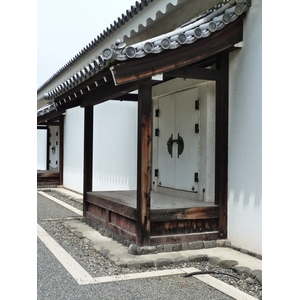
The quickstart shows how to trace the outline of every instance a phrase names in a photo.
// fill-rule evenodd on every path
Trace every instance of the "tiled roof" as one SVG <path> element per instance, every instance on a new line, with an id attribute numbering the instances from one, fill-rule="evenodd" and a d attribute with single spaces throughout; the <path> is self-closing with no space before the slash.
<path id="1" fill-rule="evenodd" d="M 52 101 L 37 111 L 37 117 L 43 116 L 44 115 L 56 109 L 56 107 L 54 101 Z"/>
<path id="2" fill-rule="evenodd" d="M 123 61 L 135 58 L 141 58 L 151 54 L 157 54 L 163 51 L 170 51 L 179 47 L 185 44 L 193 44 L 196 40 L 205 38 L 209 36 L 214 32 L 223 28 L 228 24 L 234 21 L 247 10 L 251 4 L 251 0 L 222 0 L 224 1 L 205 13 L 176 29 L 170 32 L 136 44 L 128 46 L 119 40 L 110 48 L 106 48 L 100 53 L 96 59 L 88 65 L 52 90 L 50 90 L 39 98 L 38 101 L 45 99 L 50 101 L 60 96 L 69 90 L 80 84 L 98 72 L 109 67 L 113 68 L 114 61 Z M 150 1 L 140 1 L 145 5 Z"/>
<path id="3" fill-rule="evenodd" d="M 63 72 L 74 64 L 87 54 L 119 28 L 129 21 L 133 16 L 137 14 L 142 10 L 149 5 L 149 3 L 155 0 L 141 0 L 140 2 L 136 1 L 135 5 L 131 6 L 130 10 L 128 9 L 125 14 L 123 14 L 108 27 L 101 33 L 92 41 L 87 45 L 76 55 L 53 75 L 41 86 L 38 88 L 37 93 L 44 89 L 43 88 L 47 86 L 49 82 L 50 82 L 59 76 Z"/>

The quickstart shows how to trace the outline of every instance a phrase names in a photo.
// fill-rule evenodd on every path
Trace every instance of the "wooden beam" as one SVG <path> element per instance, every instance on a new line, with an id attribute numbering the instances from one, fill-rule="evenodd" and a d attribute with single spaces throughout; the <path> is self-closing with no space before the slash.
<path id="1" fill-rule="evenodd" d="M 47 131 L 46 146 L 46 157 L 47 155 L 46 162 L 46 170 L 49 170 L 49 165 L 50 155 L 49 151 L 50 135 L 50 131 L 49 127 L 47 127 Z"/>
<path id="2" fill-rule="evenodd" d="M 221 72 L 222 78 L 216 82 L 216 134 L 215 157 L 215 204 L 219 206 L 219 233 L 221 238 L 227 238 L 227 213 L 228 173 L 228 116 L 229 94 L 228 86 L 229 84 L 229 54 L 225 52 L 220 54 L 217 60 L 217 67 Z"/>
<path id="3" fill-rule="evenodd" d="M 59 152 L 59 167 L 60 181 L 60 185 L 63 185 L 63 176 L 64 158 L 64 154 L 63 156 L 64 150 L 64 115 L 61 115 L 60 118 L 60 123 L 59 121 L 60 129 L 60 135 Z"/>
<path id="4" fill-rule="evenodd" d="M 83 101 L 85 95 L 90 93 L 92 91 L 97 90 L 99 95 L 99 91 L 104 88 L 109 82 L 113 82 L 113 79 L 109 70 L 110 69 L 105 69 L 92 76 L 88 79 L 74 87 L 55 99 L 55 102 L 58 104 L 57 109 L 58 111 L 63 110 L 69 109 L 81 105 L 81 101 Z M 86 106 L 89 104 L 85 105 Z"/>
<path id="5" fill-rule="evenodd" d="M 127 101 L 131 101 L 138 102 L 138 94 L 127 94 L 125 95 L 124 95 L 117 97 L 111 100 Z"/>
<path id="6" fill-rule="evenodd" d="M 243 15 L 236 20 L 236 21 L 229 24 L 219 31 L 214 32 L 207 38 L 200 39 L 192 44 L 182 46 L 176 49 L 163 51 L 158 55 L 149 55 L 141 59 L 139 59 L 122 62 L 115 65 L 111 68 L 116 84 L 122 84 L 143 79 L 148 78 L 154 75 L 164 73 L 211 57 L 231 47 L 243 39 Z"/>
<path id="7" fill-rule="evenodd" d="M 138 157 L 137 166 L 137 234 L 138 245 L 143 246 L 150 245 L 150 205 L 151 183 L 151 160 L 152 152 L 151 154 L 152 144 L 152 88 L 151 84 L 141 84 L 138 89 L 138 146 L 137 153 Z"/>
<path id="8" fill-rule="evenodd" d="M 50 121 L 59 118 L 64 112 L 65 114 L 65 109 L 64 109 L 60 111 L 58 111 L 54 110 L 42 116 L 37 117 L 37 124 L 39 125 L 44 124 L 49 125 L 49 123 L 45 123 L 46 121 Z"/>
<path id="9" fill-rule="evenodd" d="M 151 210 L 151 222 L 165 222 L 169 221 L 188 220 L 193 220 L 218 218 L 219 216 L 219 209 L 216 205 L 211 207 L 191 208 L 166 209 L 161 209 Z"/>
<path id="10" fill-rule="evenodd" d="M 50 126 L 57 126 L 60 124 L 56 121 L 51 121 L 53 120 L 49 121 L 46 121 L 42 123 L 42 125 L 46 125 L 47 127 Z M 39 125 L 41 125 L 40 123 Z"/>
<path id="11" fill-rule="evenodd" d="M 92 190 L 93 164 L 93 106 L 87 106 L 84 110 L 84 167 L 83 190 L 83 215 L 85 218 L 86 214 L 87 204 L 86 198 L 87 200 L 87 192 L 91 192 Z"/>
<path id="12" fill-rule="evenodd" d="M 220 70 L 213 69 L 209 69 L 194 67 L 184 67 L 177 69 L 164 73 L 164 77 L 175 77 L 192 79 L 207 80 L 212 80 L 214 81 L 220 79 Z"/>
<path id="13" fill-rule="evenodd" d="M 146 80 L 138 82 L 131 82 L 127 84 L 116 86 L 115 85 L 113 81 L 107 82 L 105 85 L 93 90 L 86 94 L 81 97 L 81 106 L 84 107 L 88 105 L 95 105 L 104 102 L 108 100 L 114 99 L 124 95 L 125 94 L 135 90 L 138 89 L 139 85 L 145 82 L 149 81 L 148 77 Z"/>
<path id="14" fill-rule="evenodd" d="M 106 197 L 97 194 L 97 192 L 87 192 L 87 202 L 96 206 L 115 213 L 119 215 L 136 221 L 136 208 L 131 207 L 127 205 L 123 202 L 122 204 L 122 201 L 118 202 L 111 198 L 106 196 Z"/>
<path id="15" fill-rule="evenodd" d="M 75 98 L 71 100 L 70 100 L 65 103 L 60 104 L 57 106 L 57 110 L 60 111 L 66 111 L 68 109 L 73 108 L 81 105 L 79 104 L 81 103 L 79 98 Z M 59 103 L 57 99 L 55 102 Z"/>

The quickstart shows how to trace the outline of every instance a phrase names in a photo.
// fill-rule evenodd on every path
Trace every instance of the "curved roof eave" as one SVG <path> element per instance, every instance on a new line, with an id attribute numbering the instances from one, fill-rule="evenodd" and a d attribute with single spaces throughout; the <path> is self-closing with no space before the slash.
<path id="1" fill-rule="evenodd" d="M 140 12 L 147 8 L 147 17 L 134 26 L 132 26 L 129 33 L 124 35 L 123 38 L 128 39 L 159 19 L 172 10 L 178 5 L 189 0 L 168 0 L 166 5 L 162 6 L 160 2 L 159 11 L 156 7 L 152 7 L 148 5 L 157 0 L 141 0 L 134 3 L 130 8 L 107 27 L 95 38 L 78 53 L 63 66 L 44 83 L 37 89 L 37 94 L 41 92 L 44 89 L 64 72 L 87 55 L 93 50 L 98 47 L 109 37 L 122 27 Z M 216 0 L 209 0 L 212 1 L 218 1 Z"/>
<path id="2" fill-rule="evenodd" d="M 247 10 L 252 2 L 248 0 L 231 0 L 221 4 L 216 8 L 210 10 L 200 18 L 194 19 L 178 28 L 166 34 L 126 47 L 126 45 L 120 41 L 116 41 L 115 45 L 110 48 L 105 48 L 94 61 L 79 72 L 62 82 L 57 86 L 38 98 L 38 102 L 45 103 L 53 101 L 57 98 L 76 86 L 102 70 L 110 67 L 113 75 L 113 66 L 114 62 L 128 60 L 135 58 L 141 58 L 151 53 L 156 54 L 160 52 L 177 48 L 184 44 L 191 44 L 198 39 L 207 37 L 213 32 L 222 28 L 236 19 Z"/>

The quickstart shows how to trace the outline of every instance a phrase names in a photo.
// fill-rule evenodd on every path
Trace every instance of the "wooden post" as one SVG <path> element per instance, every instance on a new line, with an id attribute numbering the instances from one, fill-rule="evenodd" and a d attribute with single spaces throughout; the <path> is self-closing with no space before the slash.
<path id="1" fill-rule="evenodd" d="M 93 106 L 88 106 L 84 108 L 84 167 L 83 190 L 83 215 L 85 218 L 86 214 L 86 210 L 87 208 L 86 201 L 86 193 L 92 191 L 93 164 Z"/>
<path id="2" fill-rule="evenodd" d="M 145 246 L 150 245 L 150 204 L 151 182 L 151 154 L 152 146 L 152 88 L 151 84 L 140 84 L 138 91 L 138 145 L 137 154 L 138 158 L 137 165 L 137 234 L 137 243 L 141 246 Z"/>
<path id="3" fill-rule="evenodd" d="M 217 56 L 217 69 L 220 69 L 221 73 L 221 79 L 216 81 L 216 136 L 215 159 L 215 204 L 219 205 L 219 230 L 220 238 L 227 238 L 227 213 L 228 173 L 228 114 L 229 96 L 228 87 L 229 81 L 228 77 L 229 65 L 229 55 L 226 51 Z"/>
<path id="4" fill-rule="evenodd" d="M 63 185 L 63 173 L 64 161 L 63 157 L 64 149 L 64 115 L 61 115 L 60 118 L 60 141 L 59 146 L 60 144 L 59 151 L 59 167 L 60 181 L 60 185 Z"/>
<path id="5" fill-rule="evenodd" d="M 47 136 L 46 141 L 47 139 L 46 144 L 47 142 L 46 149 L 47 149 L 46 156 L 46 170 L 49 170 L 49 163 L 50 155 L 49 151 L 50 147 L 49 145 L 50 141 L 50 130 L 48 125 L 47 128 Z"/>

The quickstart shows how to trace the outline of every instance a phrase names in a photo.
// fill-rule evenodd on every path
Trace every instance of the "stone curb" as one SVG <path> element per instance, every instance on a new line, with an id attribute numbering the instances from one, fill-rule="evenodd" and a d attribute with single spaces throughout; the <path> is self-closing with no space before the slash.
<path id="1" fill-rule="evenodd" d="M 81 220 L 82 222 L 87 224 L 93 228 L 97 230 L 103 235 L 111 238 L 124 245 L 128 247 L 128 253 L 134 255 L 138 255 L 153 254 L 165 252 L 171 252 L 185 250 L 191 250 L 212 248 L 219 247 L 227 247 L 245 254 L 256 258 L 262 260 L 262 255 L 254 253 L 245 249 L 240 248 L 233 246 L 229 240 L 225 239 L 221 240 L 209 241 L 185 242 L 181 244 L 169 244 L 154 246 L 139 247 L 138 245 L 133 244 L 129 241 L 109 230 L 94 222 L 83 217 Z M 59 187 L 53 189 L 48 187 L 44 188 L 40 188 L 41 191 L 47 189 L 52 190 L 62 195 L 67 197 L 71 200 L 82 203 L 82 199 L 80 199 L 80 195 L 78 193 L 78 197 L 74 197 L 68 194 L 68 190 L 66 192 L 58 190 L 62 186 L 57 186 Z M 69 192 L 73 194 L 77 194 L 76 192 L 70 191 Z"/>
<path id="2" fill-rule="evenodd" d="M 233 260 L 222 260 L 219 258 L 213 257 L 209 257 L 206 255 L 196 255 L 188 258 L 182 257 L 177 257 L 173 260 L 169 258 L 159 258 L 155 260 L 146 260 L 136 261 L 134 260 L 125 262 L 123 261 L 118 261 L 114 262 L 117 266 L 132 269 L 138 269 L 155 267 L 156 268 L 162 267 L 166 267 L 174 264 L 174 266 L 178 265 L 182 263 L 195 262 L 208 261 L 225 269 L 231 269 L 240 275 L 244 274 L 249 277 L 257 280 L 262 285 L 262 270 L 255 270 L 251 271 L 249 267 L 238 266 L 238 262 Z"/>
<path id="3" fill-rule="evenodd" d="M 94 246 L 92 241 L 86 237 L 79 231 L 66 224 L 64 226 L 86 243 L 90 245 L 103 256 L 120 267 L 128 268 L 132 270 L 136 269 L 169 267 L 173 265 L 175 267 L 182 263 L 207 261 L 212 264 L 217 265 L 225 269 L 231 269 L 240 275 L 245 274 L 249 279 L 256 280 L 262 284 L 262 270 L 252 270 L 249 268 L 241 265 L 235 260 L 223 259 L 205 254 L 191 255 L 187 257 L 179 255 L 172 258 L 167 257 L 154 259 L 142 259 L 142 254 L 157 254 L 159 253 L 157 248 L 153 246 L 147 247 L 139 247 L 135 244 L 131 244 L 128 249 L 128 252 L 139 253 L 139 255 L 133 255 L 133 259 L 125 261 L 114 255 L 107 249 Z M 207 248 L 204 242 L 197 243 L 193 242 L 192 248 L 202 243 L 203 247 L 199 249 Z M 174 249 L 172 244 L 165 249 Z M 213 245 L 215 244 L 208 243 L 206 245 Z M 81 223 L 85 223 L 82 219 Z M 134 259 L 135 256 L 138 259 Z"/>
<path id="4" fill-rule="evenodd" d="M 134 244 L 113 232 L 90 220 L 83 218 L 82 221 L 98 231 L 103 235 L 111 238 L 122 244 L 128 248 L 128 253 L 132 255 L 157 254 L 155 253 L 171 252 L 185 250 L 191 250 L 212 248 L 219 247 L 227 247 L 245 254 L 249 255 L 258 259 L 262 260 L 262 256 L 243 249 L 232 246 L 230 241 L 226 239 L 213 241 L 206 241 L 188 242 L 190 243 L 185 242 L 181 244 L 169 244 L 154 246 L 149 246 L 141 247 L 135 244 Z"/>

